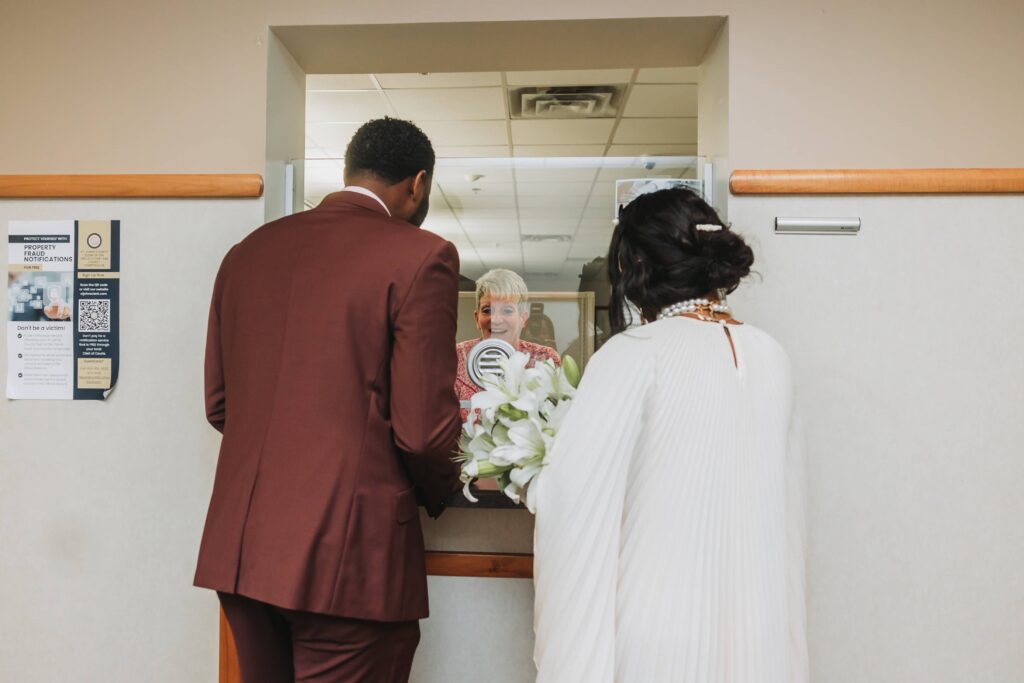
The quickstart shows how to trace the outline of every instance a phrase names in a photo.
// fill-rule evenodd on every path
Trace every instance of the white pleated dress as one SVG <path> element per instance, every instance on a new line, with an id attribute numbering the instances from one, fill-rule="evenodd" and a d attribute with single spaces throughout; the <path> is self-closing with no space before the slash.
<path id="1" fill-rule="evenodd" d="M 573 406 L 557 438 L 549 463 L 536 482 L 535 587 L 535 657 L 539 683 L 804 683 L 808 680 L 804 577 L 804 519 L 803 470 L 788 357 L 767 333 L 747 324 L 727 326 L 736 348 L 737 368 L 725 330 L 718 324 L 677 316 L 616 335 L 590 360 Z"/>

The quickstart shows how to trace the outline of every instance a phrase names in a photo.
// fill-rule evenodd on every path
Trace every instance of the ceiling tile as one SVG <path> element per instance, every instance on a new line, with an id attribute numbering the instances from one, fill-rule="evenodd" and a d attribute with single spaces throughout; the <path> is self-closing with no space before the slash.
<path id="1" fill-rule="evenodd" d="M 480 176 L 479 181 L 483 183 L 498 182 L 502 183 L 507 182 L 511 183 L 515 179 L 511 168 L 494 166 L 486 160 L 478 162 L 472 159 L 459 158 L 461 159 L 446 159 L 437 163 L 433 174 L 435 182 L 470 182 L 467 178 L 476 175 Z"/>
<path id="2" fill-rule="evenodd" d="M 596 249 L 607 251 L 614 228 L 611 225 L 611 221 L 607 220 L 603 222 L 609 227 L 603 232 L 577 232 L 574 238 L 574 244 Z"/>
<path id="3" fill-rule="evenodd" d="M 633 69 L 610 69 L 606 70 L 572 70 L 550 71 L 530 71 L 508 72 L 505 77 L 509 86 L 561 86 L 584 85 L 604 85 L 628 83 L 632 77 Z"/>
<path id="4" fill-rule="evenodd" d="M 568 235 L 573 235 L 576 231 L 578 220 L 577 218 L 565 218 L 561 219 L 529 219 L 520 221 L 522 234 Z"/>
<path id="5" fill-rule="evenodd" d="M 501 72 L 470 72 L 468 73 L 408 73 L 374 74 L 383 89 L 414 89 L 471 87 L 488 86 L 501 86 Z"/>
<path id="6" fill-rule="evenodd" d="M 515 120 L 511 121 L 513 142 L 517 147 L 521 145 L 582 145 L 607 143 L 614 125 L 614 119 L 576 119 L 574 120 Z"/>
<path id="7" fill-rule="evenodd" d="M 368 120 L 393 114 L 380 92 L 368 91 L 337 91 L 319 92 L 307 92 L 306 101 L 306 119 L 307 123 L 332 121 L 362 123 Z"/>
<path id="8" fill-rule="evenodd" d="M 460 251 L 460 274 L 472 280 L 477 279 L 491 267 L 485 265 L 478 260 L 470 261 L 462 256 Z"/>
<path id="9" fill-rule="evenodd" d="M 341 166 L 334 161 L 325 161 L 307 160 L 304 164 L 304 189 L 307 199 L 310 194 L 320 192 L 324 194 L 338 190 L 343 186 Z"/>
<path id="10" fill-rule="evenodd" d="M 360 123 L 308 123 L 306 127 L 306 134 L 307 142 L 312 141 L 315 145 L 323 148 L 340 149 L 344 150 L 351 138 L 361 125 Z"/>
<path id="11" fill-rule="evenodd" d="M 431 223 L 428 216 L 422 227 L 424 229 L 439 235 L 450 241 L 454 239 L 462 240 L 465 239 L 465 234 L 459 226 L 453 227 L 447 224 L 441 224 Z"/>
<path id="12" fill-rule="evenodd" d="M 445 197 L 439 192 L 432 192 L 430 199 L 430 207 L 431 211 L 436 213 L 441 211 L 445 212 L 449 215 L 453 215 L 452 208 Z"/>
<path id="13" fill-rule="evenodd" d="M 519 217 L 521 221 L 526 221 L 534 219 L 561 219 L 565 218 L 574 219 L 579 219 L 581 213 L 579 207 L 573 206 L 557 205 L 559 206 L 541 207 L 533 207 L 521 206 L 519 209 Z"/>
<path id="14" fill-rule="evenodd" d="M 453 211 L 460 221 L 471 220 L 485 221 L 489 220 L 498 221 L 515 221 L 515 211 L 509 208 L 487 208 L 473 207 L 469 208 L 459 207 L 453 207 Z"/>
<path id="15" fill-rule="evenodd" d="M 523 251 L 523 255 L 528 268 L 533 264 L 554 264 L 561 265 L 568 256 L 571 247 L 571 243 L 549 242 L 542 242 L 540 243 L 524 243 L 522 247 Z"/>
<path id="16" fill-rule="evenodd" d="M 607 220 L 611 218 L 613 214 L 613 209 L 605 205 L 602 201 L 601 203 L 594 203 L 590 204 L 583 210 L 583 219 L 603 219 Z"/>
<path id="17" fill-rule="evenodd" d="M 550 182 L 517 182 L 515 190 L 520 197 L 529 196 L 589 196 L 593 182 L 562 182 L 552 181 Z"/>
<path id="18" fill-rule="evenodd" d="M 515 207 L 515 198 L 511 195 L 476 195 L 474 196 L 447 196 L 448 203 L 457 214 L 464 213 L 468 211 L 479 209 L 506 209 L 510 212 L 513 212 Z"/>
<path id="19" fill-rule="evenodd" d="M 624 118 L 645 117 L 697 117 L 697 85 L 635 85 L 630 92 L 623 114 Z"/>
<path id="20" fill-rule="evenodd" d="M 447 147 L 435 146 L 435 154 L 438 159 L 482 158 L 501 157 L 507 157 L 509 153 L 509 146 L 477 146 L 471 147 L 459 146 Z"/>
<path id="21" fill-rule="evenodd" d="M 614 138 L 614 144 L 668 143 L 673 144 L 693 144 L 697 142 L 697 118 L 650 118 L 648 119 L 621 119 Z"/>
<path id="22" fill-rule="evenodd" d="M 318 147 L 307 147 L 305 150 L 305 159 L 310 160 L 339 160 L 343 159 L 345 152 L 345 148 L 341 147 Z"/>
<path id="23" fill-rule="evenodd" d="M 609 207 L 608 218 L 604 219 L 588 219 L 580 221 L 577 232 L 577 239 L 584 239 L 593 236 L 601 236 L 606 235 L 610 238 L 614 228 L 611 219 L 612 212 L 611 207 L 611 201 L 609 201 Z"/>
<path id="24" fill-rule="evenodd" d="M 507 243 L 501 246 L 476 246 L 476 251 L 479 256 L 485 263 L 489 263 L 493 261 L 509 262 L 518 264 L 522 262 L 522 254 L 519 242 Z"/>
<path id="25" fill-rule="evenodd" d="M 515 192 L 515 184 L 511 182 L 487 182 L 485 178 L 471 184 L 464 180 L 438 183 L 448 197 L 465 197 L 499 195 L 513 196 Z"/>
<path id="26" fill-rule="evenodd" d="M 646 84 L 649 83 L 690 83 L 695 84 L 699 82 L 699 67 L 693 66 L 684 67 L 640 68 L 637 75 L 636 83 Z"/>
<path id="27" fill-rule="evenodd" d="M 590 260 L 602 256 L 606 256 L 608 252 L 608 243 L 601 246 L 588 243 L 580 243 L 574 242 L 571 247 L 568 257 L 572 259 L 581 259 Z"/>
<path id="28" fill-rule="evenodd" d="M 518 204 L 520 208 L 569 208 L 582 209 L 587 203 L 588 195 L 564 195 L 560 196 L 556 195 L 528 195 L 530 196 L 518 195 Z"/>
<path id="29" fill-rule="evenodd" d="M 656 156 L 660 155 L 683 156 L 696 156 L 698 148 L 696 144 L 681 145 L 661 144 L 651 143 L 653 144 L 635 145 L 611 145 L 608 154 L 609 157 L 618 156 L 628 157 L 641 156 Z"/>
<path id="30" fill-rule="evenodd" d="M 467 233 L 474 235 L 485 235 L 492 239 L 499 239 L 496 235 L 519 235 L 519 224 L 514 215 L 502 219 L 490 218 L 480 218 L 475 212 L 468 212 L 460 217 L 461 224 Z"/>
<path id="31" fill-rule="evenodd" d="M 467 88 L 463 89 L 436 89 L 390 90 L 386 94 L 400 117 L 417 121 L 442 121 L 495 119 L 504 120 L 506 116 L 501 88 Z"/>
<path id="32" fill-rule="evenodd" d="M 477 249 L 515 249 L 518 253 L 521 243 L 518 234 L 510 237 L 488 236 L 474 234 L 470 237 Z"/>
<path id="33" fill-rule="evenodd" d="M 508 136 L 507 123 L 503 120 L 486 120 L 482 121 L 449 121 L 423 122 L 419 124 L 424 133 L 428 136 L 435 147 L 456 146 L 466 147 L 481 146 L 505 146 L 503 154 L 507 154 Z"/>
<path id="34" fill-rule="evenodd" d="M 614 201 L 615 187 L 614 181 L 602 180 L 594 183 L 591 195 L 592 198 L 599 197 L 607 199 L 610 205 Z"/>
<path id="35" fill-rule="evenodd" d="M 605 147 L 604 143 L 599 145 L 547 145 L 543 146 L 523 145 L 517 145 L 513 148 L 514 156 L 520 157 L 603 157 Z"/>

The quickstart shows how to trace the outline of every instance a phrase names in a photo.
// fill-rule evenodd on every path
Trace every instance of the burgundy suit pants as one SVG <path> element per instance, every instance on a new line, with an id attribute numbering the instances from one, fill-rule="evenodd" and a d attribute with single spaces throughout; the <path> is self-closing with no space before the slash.
<path id="1" fill-rule="evenodd" d="M 239 595 L 217 593 L 235 639 L 243 683 L 407 683 L 415 650 L 420 638 L 418 621 L 394 622 L 374 622 L 279 608 Z"/>

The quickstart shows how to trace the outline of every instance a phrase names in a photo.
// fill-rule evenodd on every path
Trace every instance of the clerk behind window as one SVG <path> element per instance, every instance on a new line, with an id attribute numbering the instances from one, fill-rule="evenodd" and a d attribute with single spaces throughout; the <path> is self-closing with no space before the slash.
<path id="1" fill-rule="evenodd" d="M 528 354 L 531 358 L 529 366 L 533 366 L 536 361 L 551 360 L 558 366 L 562 365 L 560 357 L 555 349 L 521 339 L 521 334 L 529 318 L 528 289 L 522 277 L 509 269 L 492 269 L 476 280 L 476 303 L 474 314 L 475 325 L 481 334 L 480 338 L 462 342 L 456 345 L 458 361 L 455 389 L 460 401 L 467 401 L 482 388 L 473 382 L 468 373 L 467 362 L 470 353 L 474 346 L 484 339 L 494 338 L 506 341 L 519 351 Z M 463 409 L 463 418 L 467 412 Z"/>

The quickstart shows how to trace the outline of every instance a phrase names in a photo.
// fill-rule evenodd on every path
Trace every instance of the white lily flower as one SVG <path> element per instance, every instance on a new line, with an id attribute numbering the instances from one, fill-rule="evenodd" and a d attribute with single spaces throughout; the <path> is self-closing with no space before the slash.
<path id="1" fill-rule="evenodd" d="M 536 514 L 536 508 L 538 496 L 538 493 L 540 486 L 539 482 L 542 477 L 539 472 L 538 475 L 534 476 L 526 490 L 523 501 L 528 511 L 532 514 Z"/>
<path id="2" fill-rule="evenodd" d="M 495 446 L 507 445 L 512 443 L 509 437 L 509 426 L 500 421 L 495 423 L 490 432 L 492 441 L 494 442 Z"/>
<path id="3" fill-rule="evenodd" d="M 476 460 L 487 459 L 488 455 L 494 448 L 495 444 L 489 434 L 483 432 L 474 437 L 465 447 L 464 450 L 471 454 Z"/>
<path id="4" fill-rule="evenodd" d="M 537 456 L 537 451 L 512 444 L 496 447 L 490 454 L 489 459 L 491 463 L 500 466 L 505 466 L 510 465 L 515 466 L 532 459 Z"/>
<path id="5" fill-rule="evenodd" d="M 497 409 L 508 401 L 507 397 L 499 391 L 489 389 L 474 394 L 471 399 L 471 413 L 475 411 L 479 411 L 483 422 L 494 421 Z"/>
<path id="6" fill-rule="evenodd" d="M 569 412 L 571 408 L 571 401 L 567 400 L 562 400 L 551 410 L 547 417 L 547 428 L 553 433 L 557 433 Z"/>
<path id="7" fill-rule="evenodd" d="M 542 422 L 536 418 L 529 418 L 518 421 L 509 429 L 509 438 L 515 444 L 523 448 L 527 448 L 537 455 L 543 455 L 545 446 Z"/>
<path id="8" fill-rule="evenodd" d="M 515 502 L 519 503 L 521 499 L 521 493 L 519 487 L 512 483 L 509 483 L 503 490 L 506 496 Z"/>
<path id="9" fill-rule="evenodd" d="M 523 467 L 513 469 L 509 474 L 511 482 L 524 489 L 528 486 L 534 477 L 541 471 L 542 467 L 539 463 L 527 465 Z"/>

